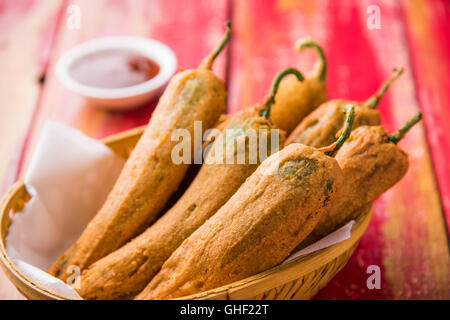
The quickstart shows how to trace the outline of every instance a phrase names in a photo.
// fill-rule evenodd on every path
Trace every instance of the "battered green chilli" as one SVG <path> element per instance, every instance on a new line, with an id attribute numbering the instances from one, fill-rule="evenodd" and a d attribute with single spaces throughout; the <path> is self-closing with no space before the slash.
<path id="1" fill-rule="evenodd" d="M 276 77 L 266 98 L 253 107 L 244 109 L 231 117 L 226 128 L 222 132 L 220 136 L 216 136 L 205 161 L 196 177 L 182 196 L 170 210 L 144 232 L 124 246 L 96 262 L 83 272 L 81 279 L 81 287 L 78 291 L 84 299 L 114 299 L 132 296 L 140 292 L 160 269 L 163 264 L 182 242 L 218 210 L 236 191 L 240 186 L 256 169 L 263 159 L 257 157 L 252 161 L 253 156 L 261 155 L 261 147 L 265 149 L 269 155 L 276 150 L 276 144 L 282 146 L 284 139 L 284 135 L 272 137 L 272 126 L 268 120 L 271 105 L 274 101 L 280 80 L 287 74 L 294 74 L 300 79 L 300 73 L 294 69 L 286 69 Z M 227 162 L 227 153 L 230 149 L 233 159 L 233 163 Z M 245 163 L 236 164 L 243 150 Z M 271 145 L 274 138 L 275 145 Z"/>
<path id="2" fill-rule="evenodd" d="M 213 127 L 226 107 L 226 91 L 223 83 L 211 70 L 212 63 L 230 38 L 230 25 L 228 22 L 226 34 L 219 47 L 203 60 L 198 68 L 177 73 L 170 81 L 155 110 L 146 129 L 126 163 L 117 181 L 102 207 L 83 232 L 80 237 L 49 269 L 49 273 L 65 281 L 71 275 L 68 271 L 69 266 L 78 266 L 82 271 L 94 262 L 115 250 L 144 230 L 157 218 L 166 202 L 184 177 L 189 164 L 174 164 L 171 158 L 172 149 L 178 142 L 171 139 L 173 132 L 178 129 L 186 129 L 193 137 L 194 121 L 201 121 L 203 130 Z"/>
<path id="3" fill-rule="evenodd" d="M 312 49 L 317 53 L 318 59 L 312 71 L 302 82 L 298 82 L 294 77 L 287 77 L 281 82 L 276 102 L 273 106 L 270 118 L 274 125 L 290 134 L 293 129 L 310 113 L 327 100 L 326 91 L 326 81 L 327 67 L 325 55 L 321 47 L 311 38 L 304 38 L 298 40 L 295 45 L 295 49 L 300 52 L 306 49 Z"/>
<path id="4" fill-rule="evenodd" d="M 295 142 L 304 144 L 315 147 L 322 147 L 333 143 L 340 129 L 345 121 L 345 116 L 341 108 L 350 103 L 355 105 L 355 118 L 353 124 L 353 129 L 363 125 L 374 126 L 380 124 L 380 113 L 376 108 L 384 94 L 391 84 L 403 72 L 403 68 L 395 68 L 392 77 L 383 83 L 377 92 L 363 103 L 357 102 L 351 102 L 339 99 L 329 101 L 323 104 L 314 111 L 303 120 L 288 137 L 286 144 L 294 143 Z"/>
<path id="5" fill-rule="evenodd" d="M 397 183 L 407 172 L 409 164 L 407 154 L 400 148 L 396 144 L 403 138 L 407 131 L 421 119 L 422 113 L 418 113 L 401 128 L 389 136 L 381 126 L 363 126 L 352 131 L 351 136 L 337 153 L 336 158 L 343 172 L 344 182 L 342 195 L 336 202 L 334 206 L 327 211 L 309 236 L 301 243 L 300 247 L 304 247 L 316 241 L 367 211 L 379 196 Z"/>
<path id="6" fill-rule="evenodd" d="M 268 269 L 282 262 L 290 253 L 313 229 L 322 216 L 337 201 L 342 185 L 342 173 L 336 160 L 321 151 L 335 153 L 342 145 L 342 141 L 322 150 L 299 144 L 292 144 L 267 158 L 219 210 L 193 233 L 177 248 L 163 265 L 161 269 L 136 299 L 170 299 L 192 294 L 221 286 L 247 277 Z M 348 137 L 353 119 L 354 107 L 350 105 L 347 109 L 347 124 L 342 133 L 342 138 Z"/>

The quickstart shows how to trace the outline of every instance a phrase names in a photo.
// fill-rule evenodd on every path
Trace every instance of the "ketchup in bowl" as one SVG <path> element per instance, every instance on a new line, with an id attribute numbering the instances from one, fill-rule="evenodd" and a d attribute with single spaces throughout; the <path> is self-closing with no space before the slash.
<path id="1" fill-rule="evenodd" d="M 129 36 L 113 36 L 93 39 L 77 45 L 67 51 L 59 58 L 55 68 L 55 74 L 65 88 L 85 98 L 90 105 L 104 109 L 119 110 L 129 109 L 144 105 L 148 101 L 158 95 L 170 79 L 176 70 L 177 60 L 173 51 L 163 43 L 149 38 Z"/>
<path id="2" fill-rule="evenodd" d="M 132 50 L 117 48 L 113 48 L 100 51 L 93 52 L 78 59 L 70 66 L 69 73 L 72 78 L 81 84 L 88 86 L 99 88 L 123 88 L 137 85 L 147 81 L 155 77 L 160 72 L 160 67 L 156 62 Z"/>

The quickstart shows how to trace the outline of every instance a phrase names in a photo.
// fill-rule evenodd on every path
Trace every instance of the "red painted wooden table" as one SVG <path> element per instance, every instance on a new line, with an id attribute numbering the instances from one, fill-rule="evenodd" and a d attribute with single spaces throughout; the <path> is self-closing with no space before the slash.
<path id="1" fill-rule="evenodd" d="M 26 169 L 45 119 L 51 119 L 68 124 L 93 137 L 99 138 L 147 123 L 156 101 L 130 112 L 107 112 L 94 109 L 82 99 L 64 89 L 55 78 L 54 67 L 59 56 L 69 48 L 85 40 L 108 35 L 137 35 L 151 37 L 166 43 L 177 53 L 180 68 L 195 67 L 220 39 L 225 19 L 232 20 L 233 34 L 231 44 L 215 65 L 215 70 L 226 82 L 229 91 L 228 113 L 249 106 L 264 95 L 273 76 L 283 68 L 294 65 L 307 73 L 314 60 L 311 53 L 297 54 L 292 47 L 296 39 L 309 34 L 324 46 L 329 63 L 328 84 L 328 97 L 362 100 L 371 95 L 396 65 L 404 66 L 406 72 L 391 88 L 380 105 L 383 123 L 391 132 L 420 109 L 425 118 L 400 144 L 410 155 L 410 169 L 404 179 L 375 203 L 372 222 L 347 266 L 317 295 L 315 299 L 381 299 L 450 298 L 450 272 L 448 236 L 450 217 L 450 135 L 446 127 L 450 120 L 450 87 L 448 81 L 450 70 L 450 2 L 443 0 L 388 0 L 304 1 L 300 0 L 236 1 L 116 0 L 78 1 L 28 0 L 12 1 L 0 0 L 0 173 L 2 194 Z M 366 284 L 370 264 L 381 267 L 381 289 L 369 290 Z M 22 297 L 0 273 L 0 299 Z M 81 15 L 80 29 L 68 28 L 69 13 L 66 9 L 71 5 L 79 6 Z M 371 15 L 379 8 L 381 28 L 371 28 Z"/>

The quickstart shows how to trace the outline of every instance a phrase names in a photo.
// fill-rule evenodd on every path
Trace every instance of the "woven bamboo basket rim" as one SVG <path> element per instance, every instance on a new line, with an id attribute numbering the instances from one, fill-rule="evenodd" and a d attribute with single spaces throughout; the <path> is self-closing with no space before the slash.
<path id="1" fill-rule="evenodd" d="M 205 299 L 247 299 L 251 290 L 252 297 L 269 290 L 297 279 L 317 269 L 342 255 L 354 247 L 366 230 L 371 218 L 371 210 L 361 215 L 355 222 L 349 239 L 320 250 L 286 262 L 258 274 L 230 284 L 203 292 L 179 298 L 184 300 Z M 10 188 L 0 201 L 0 263 L 10 281 L 15 285 L 18 290 L 28 297 L 26 291 L 42 298 L 56 300 L 73 300 L 71 298 L 35 283 L 21 272 L 15 265 L 6 251 L 5 240 L 12 219 L 11 213 L 19 211 L 24 207 L 29 198 L 24 182 L 21 178 Z M 137 143 L 145 128 L 144 126 L 107 137 L 101 141 L 122 157 L 127 157 L 129 150 Z"/>

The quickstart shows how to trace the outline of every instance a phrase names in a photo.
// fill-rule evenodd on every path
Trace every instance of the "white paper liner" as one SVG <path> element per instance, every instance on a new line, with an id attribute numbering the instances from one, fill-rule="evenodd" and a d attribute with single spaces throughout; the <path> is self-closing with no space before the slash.
<path id="1" fill-rule="evenodd" d="M 24 180 L 27 190 L 32 197 L 23 210 L 15 214 L 6 239 L 6 248 L 10 257 L 16 261 L 22 261 L 42 270 L 47 270 L 51 263 L 75 241 L 104 202 L 123 166 L 124 160 L 116 155 L 101 142 L 90 138 L 76 130 L 54 122 L 47 122 L 45 125 Z M 45 287 L 53 288 L 58 291 L 61 287 L 54 284 L 57 279 L 45 273 L 36 273 L 36 269 L 25 267 L 21 264 L 29 278 Z M 59 292 L 67 294 L 67 289 Z"/>
<path id="2" fill-rule="evenodd" d="M 30 280 L 35 284 L 47 289 L 51 292 L 55 292 L 70 299 L 74 299 L 78 300 L 82 299 L 75 290 L 60 280 L 48 274 L 40 269 L 33 266 L 21 260 L 17 259 L 12 259 L 12 261 L 24 276 Z"/>
<path id="3" fill-rule="evenodd" d="M 297 258 L 319 250 L 329 247 L 337 243 L 341 242 L 350 238 L 353 225 L 355 221 L 351 220 L 347 224 L 318 241 L 304 248 L 288 257 L 283 263 L 290 261 Z"/>
<path id="4" fill-rule="evenodd" d="M 6 239 L 6 248 L 10 257 L 22 274 L 36 284 L 67 297 L 80 299 L 76 291 L 58 279 L 44 272 L 77 238 L 104 202 L 123 166 L 124 160 L 117 156 L 101 142 L 90 138 L 78 131 L 60 124 L 48 121 L 45 125 L 24 180 L 27 190 L 32 197 L 23 210 L 15 214 Z M 349 238 L 353 221 L 317 242 L 290 256 L 283 263 L 315 251 L 325 248 Z"/>

